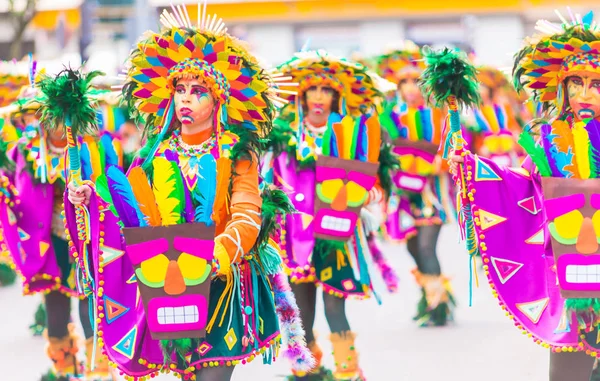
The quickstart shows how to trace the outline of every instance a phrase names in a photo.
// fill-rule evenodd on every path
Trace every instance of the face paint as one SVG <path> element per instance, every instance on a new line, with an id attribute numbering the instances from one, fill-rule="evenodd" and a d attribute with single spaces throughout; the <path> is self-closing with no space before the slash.
<path id="1" fill-rule="evenodd" d="M 585 76 L 574 76 L 567 79 L 567 91 L 569 104 L 576 118 L 582 120 L 600 118 L 600 77 L 596 76 Z"/>
<path id="2" fill-rule="evenodd" d="M 548 221 L 548 230 L 556 263 L 556 269 L 561 295 L 566 298 L 596 298 L 600 296 L 600 196 L 597 192 L 600 186 L 600 180 L 592 179 L 577 181 L 565 178 L 542 177 L 543 198 Z"/>
<path id="3" fill-rule="evenodd" d="M 214 100 L 209 90 L 196 79 L 190 79 L 184 78 L 177 81 L 174 98 L 177 118 L 184 125 L 192 126 L 201 124 L 207 121 L 213 114 L 215 106 Z"/>
<path id="4" fill-rule="evenodd" d="M 410 107 L 419 107 L 424 105 L 425 101 L 423 96 L 420 90 L 417 82 L 417 78 L 407 78 L 402 80 L 401 80 L 398 86 L 398 90 L 400 98 Z"/>
<path id="5" fill-rule="evenodd" d="M 210 290 L 213 253 L 214 249 L 214 227 L 207 227 L 203 224 L 180 224 L 160 227 L 128 228 L 122 229 L 126 242 L 127 254 L 133 265 L 150 332 L 153 339 L 176 339 L 190 337 L 200 338 L 205 336 L 205 330 L 208 318 L 208 305 Z"/>
<path id="6" fill-rule="evenodd" d="M 331 87 L 318 85 L 309 88 L 306 92 L 306 100 L 308 111 L 309 119 L 311 115 L 324 116 L 328 116 L 331 112 L 332 108 L 332 104 L 334 96 L 334 91 Z"/>

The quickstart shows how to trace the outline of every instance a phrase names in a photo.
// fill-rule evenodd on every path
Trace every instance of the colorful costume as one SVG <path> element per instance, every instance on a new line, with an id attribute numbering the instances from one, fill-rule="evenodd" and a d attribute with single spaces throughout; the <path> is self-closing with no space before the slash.
<path id="1" fill-rule="evenodd" d="M 441 162 L 438 152 L 445 122 L 445 112 L 441 109 L 428 107 L 423 99 L 408 104 L 401 96 L 401 86 L 407 81 L 416 81 L 425 67 L 420 50 L 417 46 L 407 41 L 404 49 L 390 52 L 378 58 L 378 71 L 384 78 L 397 84 L 398 92 L 389 101 L 380 117 L 381 124 L 388 133 L 394 145 L 394 151 L 400 158 L 400 169 L 394 175 L 394 190 L 387 206 L 386 234 L 393 241 L 407 241 L 407 248 L 418 266 L 413 272 L 418 283 L 422 288 L 422 296 L 415 319 L 421 325 L 444 325 L 449 317 L 454 301 L 450 291 L 449 279 L 442 275 L 436 251 L 437 241 L 441 225 L 454 218 L 454 199 L 451 180 L 446 172 L 442 172 Z"/>
<path id="2" fill-rule="evenodd" d="M 161 18 L 164 28 L 161 33 L 148 33 L 133 51 L 123 97 L 145 122 L 149 139 L 126 176 L 117 167 L 109 167 L 105 176 L 97 180 L 90 202 L 89 261 L 81 263 L 92 276 L 98 320 L 97 333 L 104 351 L 119 370 L 130 379 L 143 379 L 158 372 L 175 372 L 185 379 L 228 380 L 235 365 L 248 363 L 261 354 L 266 364 L 277 358 L 283 335 L 289 347 L 288 353 L 295 361 L 311 365 L 310 353 L 306 349 L 295 303 L 282 270 L 278 247 L 269 237 L 275 227 L 276 215 L 292 208 L 283 192 L 266 189 L 261 195 L 259 188 L 257 148 L 259 135 L 266 136 L 271 126 L 274 100 L 279 100 L 273 85 L 278 80 L 267 75 L 241 43 L 224 32 L 223 23 L 208 20 L 205 13 L 193 25 L 186 12 L 163 13 Z M 176 83 L 187 78 L 197 80 L 210 94 L 214 102 L 211 128 L 195 135 L 186 135 L 176 111 Z M 65 212 L 70 232 L 79 231 L 77 209 L 70 204 Z M 72 234 L 75 249 L 83 247 L 78 235 Z"/>
<path id="3" fill-rule="evenodd" d="M 377 260 L 384 262 L 382 256 L 371 255 L 367 238 L 376 227 L 371 225 L 363 207 L 371 201 L 381 201 L 382 185 L 388 189 L 390 167 L 380 164 L 380 157 L 387 156 L 386 164 L 392 163 L 390 147 L 381 144 L 381 132 L 374 106 L 376 99 L 381 97 L 379 87 L 386 82 L 361 65 L 335 57 L 323 51 L 300 52 L 278 68 L 300 86 L 298 94 L 288 96 L 289 104 L 281 110 L 272 135 L 272 150 L 263 167 L 267 180 L 287 193 L 299 213 L 287 217 L 282 225 L 280 243 L 306 327 L 307 341 L 318 362 L 311 371 L 313 379 L 327 377 L 327 371 L 318 367 L 322 356 L 312 331 L 315 310 L 316 294 L 315 284 L 323 287 L 327 319 L 330 324 L 331 338 L 336 366 L 332 377 L 337 380 L 352 380 L 363 379 L 354 347 L 354 333 L 350 331 L 343 307 L 345 298 L 352 297 L 366 298 L 374 294 L 372 279 Z M 326 86 L 332 93 L 331 110 L 323 127 L 314 128 L 307 117 L 307 91 L 318 86 Z M 303 379 L 306 373 L 293 368 L 296 377 Z"/>
<path id="4" fill-rule="evenodd" d="M 597 194 L 600 163 L 597 153 L 600 148 L 600 117 L 588 118 L 575 114 L 569 99 L 578 93 L 566 93 L 570 78 L 578 77 L 598 79 L 600 74 L 600 31 L 591 13 L 558 26 L 543 20 L 537 23 L 542 34 L 529 42 L 517 56 L 515 64 L 515 85 L 532 89 L 535 100 L 542 102 L 545 108 L 555 108 L 558 116 L 551 122 L 542 122 L 533 129 L 535 136 L 523 131 L 519 142 L 529 155 L 522 168 L 505 168 L 479 156 L 465 155 L 463 186 L 473 221 L 465 226 L 470 249 L 478 248 L 482 255 L 485 271 L 494 294 L 517 327 L 539 344 L 552 349 L 550 380 L 588 380 L 592 362 L 586 366 L 566 365 L 561 369 L 556 368 L 561 353 L 580 351 L 598 357 L 598 299 L 600 292 L 597 268 L 600 231 L 595 223 L 598 213 Z M 573 360 L 577 357 L 567 353 Z"/>
<path id="5" fill-rule="evenodd" d="M 472 152 L 491 159 L 501 166 L 516 166 L 520 164 L 519 157 L 519 151 L 515 137 L 523 130 L 516 117 L 520 109 L 514 107 L 519 105 L 510 104 L 515 90 L 502 72 L 492 67 L 478 67 L 478 74 L 477 78 L 480 83 L 480 90 L 482 94 L 482 105 L 473 110 L 465 122 L 467 129 L 470 133 L 469 146 Z"/>
<path id="6" fill-rule="evenodd" d="M 96 371 L 91 370 L 92 364 L 88 362 L 85 370 L 81 369 L 76 355 L 78 350 L 77 338 L 70 323 L 70 297 L 81 298 L 79 310 L 87 341 L 87 352 L 91 353 L 93 346 L 88 304 L 81 290 L 75 288 L 75 273 L 69 253 L 68 240 L 63 219 L 63 195 L 65 188 L 65 142 L 61 134 L 49 132 L 50 126 L 46 125 L 30 113 L 28 119 L 14 118 L 27 123 L 17 144 L 7 154 L 15 169 L 4 169 L 8 180 L 15 189 L 18 202 L 14 204 L 2 204 L 0 210 L 0 222 L 2 229 L 2 249 L 8 251 L 18 271 L 23 278 L 23 294 L 43 293 L 47 316 L 48 355 L 54 363 L 53 370 L 43 379 L 49 379 L 85 375 L 86 380 L 109 379 L 107 359 L 97 356 Z M 99 138 L 103 148 L 99 149 L 98 139 L 90 137 L 81 142 L 82 147 L 89 154 L 80 161 L 86 179 L 94 179 L 103 169 L 98 165 L 93 165 L 94 161 L 118 165 L 117 155 L 113 149 L 111 136 L 103 136 Z M 45 94 L 38 94 L 35 98 L 21 99 L 17 112 L 39 111 L 45 100 Z M 44 317 L 43 311 L 39 311 L 36 317 Z M 40 325 L 37 320 L 34 329 Z"/>

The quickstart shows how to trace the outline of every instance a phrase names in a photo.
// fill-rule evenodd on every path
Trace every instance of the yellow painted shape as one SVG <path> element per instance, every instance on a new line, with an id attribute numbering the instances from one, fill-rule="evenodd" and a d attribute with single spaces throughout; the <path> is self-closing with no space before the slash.
<path id="1" fill-rule="evenodd" d="M 165 280 L 168 266 L 169 262 L 168 258 L 163 254 L 161 254 L 149 259 L 142 262 L 140 267 L 144 277 L 148 282 L 155 283 L 163 282 Z"/>
<path id="2" fill-rule="evenodd" d="M 333 179 L 329 180 L 326 180 L 321 183 L 320 194 L 325 198 L 331 202 L 337 195 L 344 185 L 343 180 L 341 179 Z"/>
<path id="3" fill-rule="evenodd" d="M 178 264 L 183 277 L 189 280 L 196 280 L 202 278 L 206 273 L 206 268 L 208 263 L 205 259 L 194 256 L 186 253 L 182 253 L 179 257 L 177 261 Z"/>
<path id="4" fill-rule="evenodd" d="M 363 187 L 353 181 L 349 181 L 346 185 L 347 195 L 347 201 L 349 205 L 360 203 L 361 205 L 365 201 L 368 195 L 368 191 Z"/>
<path id="5" fill-rule="evenodd" d="M 557 233 L 564 239 L 574 239 L 578 237 L 584 218 L 579 210 L 574 210 L 558 217 L 554 218 L 554 226 Z"/>

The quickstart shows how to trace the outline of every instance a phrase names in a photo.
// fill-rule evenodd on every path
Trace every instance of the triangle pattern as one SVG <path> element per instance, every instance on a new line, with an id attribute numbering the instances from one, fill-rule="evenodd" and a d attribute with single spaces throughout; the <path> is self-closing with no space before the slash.
<path id="1" fill-rule="evenodd" d="M 509 280 L 519 271 L 523 264 L 505 259 L 501 259 L 493 257 L 491 257 L 491 261 L 496 273 L 502 284 L 504 284 Z"/>
<path id="2" fill-rule="evenodd" d="M 16 224 L 17 223 L 17 219 L 13 211 L 9 208 L 7 208 L 7 213 L 9 224 L 12 226 Z"/>
<path id="3" fill-rule="evenodd" d="M 30 235 L 21 228 L 18 228 L 18 232 L 20 240 L 22 241 L 26 241 L 30 239 Z"/>
<path id="4" fill-rule="evenodd" d="M 518 203 L 519 206 L 527 211 L 532 214 L 535 215 L 540 212 L 541 209 L 538 206 L 534 197 L 535 196 L 531 196 L 520 201 Z"/>
<path id="5" fill-rule="evenodd" d="M 133 357 L 136 345 L 137 335 L 137 326 L 135 326 L 118 342 L 112 347 L 115 351 L 121 354 L 131 360 Z"/>
<path id="6" fill-rule="evenodd" d="M 525 240 L 525 243 L 529 244 L 542 245 L 544 244 L 544 229 L 542 228 L 532 236 Z"/>
<path id="7" fill-rule="evenodd" d="M 40 241 L 39 244 L 40 253 L 40 257 L 43 258 L 46 254 L 47 253 L 50 246 L 50 244 L 46 242 L 42 241 Z"/>
<path id="8" fill-rule="evenodd" d="M 312 215 L 306 213 L 302 213 L 301 216 L 302 223 L 303 229 L 307 229 L 308 227 L 312 222 L 314 218 Z"/>
<path id="9" fill-rule="evenodd" d="M 567 313 L 567 309 L 563 306 L 561 317 L 557 326 L 555 330 L 554 331 L 555 334 L 566 333 L 570 332 L 570 321 L 569 317 Z"/>
<path id="10" fill-rule="evenodd" d="M 125 254 L 125 251 L 116 249 L 116 248 L 111 247 L 102 245 L 101 244 L 100 249 L 102 252 L 102 266 L 106 266 L 120 258 Z"/>
<path id="11" fill-rule="evenodd" d="M 106 320 L 108 324 L 110 324 L 122 316 L 130 310 L 126 307 L 110 298 L 105 295 L 104 298 L 104 302 L 106 310 Z"/>
<path id="12" fill-rule="evenodd" d="M 126 284 L 130 284 L 137 283 L 137 279 L 135 273 L 133 273 L 131 277 L 126 281 Z"/>
<path id="13" fill-rule="evenodd" d="M 494 172 L 490 166 L 482 161 L 478 158 L 476 158 L 475 169 L 475 181 L 502 181 L 502 179 Z"/>
<path id="14" fill-rule="evenodd" d="M 523 303 L 516 303 L 516 307 L 535 324 L 538 323 L 543 313 L 547 306 L 549 301 L 548 297 L 541 299 L 535 301 Z"/>
<path id="15" fill-rule="evenodd" d="M 479 218 L 480 222 L 481 230 L 484 231 L 503 222 L 507 220 L 507 218 L 488 212 L 482 209 L 479 209 Z"/>

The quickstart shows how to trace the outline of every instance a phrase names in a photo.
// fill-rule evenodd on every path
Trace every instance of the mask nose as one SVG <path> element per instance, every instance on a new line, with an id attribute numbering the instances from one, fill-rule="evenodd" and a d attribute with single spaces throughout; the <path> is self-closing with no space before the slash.
<path id="1" fill-rule="evenodd" d="M 331 204 L 331 208 L 334 210 L 338 211 L 342 211 L 346 210 L 347 206 L 347 192 L 346 185 L 344 185 L 340 190 Z"/>
<path id="2" fill-rule="evenodd" d="M 172 259 L 169 263 L 165 279 L 164 288 L 165 292 L 169 295 L 180 295 L 184 293 L 186 289 L 186 287 L 181 271 L 177 262 Z"/>
<path id="3" fill-rule="evenodd" d="M 576 244 L 576 248 L 579 253 L 586 254 L 592 254 L 597 252 L 598 248 L 598 244 L 597 239 L 592 220 L 586 216 L 583 221 L 580 232 L 578 236 Z"/>

